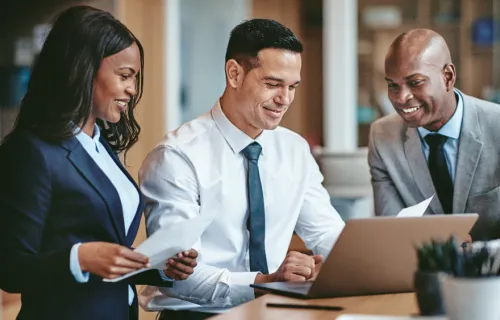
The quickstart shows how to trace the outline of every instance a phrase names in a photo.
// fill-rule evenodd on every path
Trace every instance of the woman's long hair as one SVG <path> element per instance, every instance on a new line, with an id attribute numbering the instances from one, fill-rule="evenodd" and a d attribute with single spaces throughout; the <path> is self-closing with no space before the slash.
<path id="1" fill-rule="evenodd" d="M 144 71 L 144 52 L 141 44 L 128 28 L 108 13 L 88 6 L 76 6 L 68 9 L 59 15 L 46 39 L 43 47 L 33 66 L 27 92 L 22 101 L 20 111 L 13 131 L 28 130 L 44 140 L 52 142 L 58 142 L 74 136 L 75 126 L 86 123 L 92 111 L 93 84 L 103 59 L 127 48 L 134 43 L 138 46 L 140 52 L 141 68 L 137 75 L 136 94 L 129 103 L 126 114 L 122 114 L 118 123 L 104 123 L 101 119 L 96 119 L 102 135 L 110 144 L 115 152 L 127 151 L 138 139 L 140 127 L 134 116 L 134 110 L 142 95 Z"/>

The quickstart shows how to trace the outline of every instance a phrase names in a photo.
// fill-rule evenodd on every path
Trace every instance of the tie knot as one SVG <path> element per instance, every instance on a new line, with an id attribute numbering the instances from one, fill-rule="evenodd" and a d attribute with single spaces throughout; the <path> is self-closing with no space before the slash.
<path id="1" fill-rule="evenodd" d="M 426 141 L 430 148 L 440 148 L 443 146 L 447 139 L 447 137 L 440 134 L 428 134 L 425 138 Z"/>
<path id="2" fill-rule="evenodd" d="M 246 148 L 242 150 L 242 152 L 247 159 L 250 160 L 258 160 L 262 150 L 262 148 L 260 144 L 256 142 L 252 142 L 254 143 L 249 144 Z"/>

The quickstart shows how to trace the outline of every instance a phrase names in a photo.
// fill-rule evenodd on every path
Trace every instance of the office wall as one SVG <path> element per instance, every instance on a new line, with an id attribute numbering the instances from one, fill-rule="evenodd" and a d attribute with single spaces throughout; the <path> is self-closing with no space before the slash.
<path id="1" fill-rule="evenodd" d="M 139 141 L 130 151 L 127 155 L 125 161 L 127 168 L 133 177 L 137 179 L 138 171 L 143 160 L 165 134 L 165 118 L 166 108 L 164 104 L 165 98 L 165 85 L 164 62 L 167 54 L 164 49 L 165 36 L 164 17 L 166 12 L 165 1 L 161 0 L 115 0 L 115 14 L 123 23 L 127 25 L 140 41 L 144 48 L 145 54 L 145 83 L 143 97 L 136 110 L 136 117 L 142 128 Z M 145 231 L 143 220 L 134 245 L 136 246 L 146 238 Z M 140 320 L 155 320 L 156 313 L 140 311 Z M 138 287 L 139 292 L 142 287 Z"/>
<path id="2" fill-rule="evenodd" d="M 8 65 L 13 63 L 13 52 L 15 39 L 19 37 L 31 36 L 33 28 L 36 24 L 51 22 L 58 13 L 68 7 L 79 4 L 89 5 L 106 11 L 113 12 L 114 8 L 113 0 L 46 0 L 42 1 L 30 0 L 2 0 L 0 3 L 0 30 L 2 30 L 2 35 L 0 38 L 0 65 Z"/>
<path id="3" fill-rule="evenodd" d="M 182 0 L 178 2 L 180 6 L 181 26 L 180 30 L 181 94 L 180 116 L 181 123 L 191 120 L 209 110 L 224 91 L 225 85 L 224 58 L 230 31 L 233 27 L 249 17 L 251 0 L 212 0 L 208 1 L 190 0 Z"/>
<path id="4" fill-rule="evenodd" d="M 303 41 L 305 41 L 303 31 L 301 17 L 302 0 L 275 0 L 271 1 L 265 0 L 253 0 L 252 9 L 252 18 L 264 18 L 273 19 L 283 24 L 289 28 Z M 309 131 L 307 120 L 309 113 L 307 109 L 309 105 L 306 99 L 308 97 L 307 88 L 304 84 L 308 82 L 307 71 L 308 65 L 303 55 L 302 74 L 301 72 L 302 82 L 297 91 L 294 101 L 289 110 L 282 121 L 282 125 L 305 136 Z"/>

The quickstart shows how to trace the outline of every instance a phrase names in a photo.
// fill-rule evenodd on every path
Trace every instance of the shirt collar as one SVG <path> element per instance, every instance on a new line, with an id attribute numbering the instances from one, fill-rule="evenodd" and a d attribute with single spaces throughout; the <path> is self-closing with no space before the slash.
<path id="1" fill-rule="evenodd" d="M 463 99 L 460 93 L 456 90 L 454 90 L 455 94 L 457 98 L 457 107 L 453 115 L 446 124 L 436 132 L 442 135 L 454 139 L 458 139 L 460 135 L 461 128 L 463 115 L 463 110 L 464 106 L 463 103 Z M 424 139 L 428 134 L 432 133 L 432 132 L 422 127 L 418 127 L 417 129 L 421 138 Z"/>
<path id="2" fill-rule="evenodd" d="M 76 137 L 82 145 L 89 147 L 94 147 L 98 152 L 98 150 L 97 146 L 100 138 L 100 130 L 96 123 L 94 127 L 93 137 L 88 136 L 87 134 L 83 132 L 80 127 L 76 126 L 74 130 L 73 131 Z"/>
<path id="3" fill-rule="evenodd" d="M 251 138 L 246 134 L 235 126 L 226 116 L 223 111 L 219 99 L 211 111 L 211 115 L 215 123 L 222 135 L 229 145 L 234 153 L 239 153 L 246 147 L 251 143 L 255 141 L 262 145 L 262 149 L 261 156 L 263 156 L 265 147 L 264 148 L 265 139 L 268 134 L 265 129 L 255 140 Z"/>

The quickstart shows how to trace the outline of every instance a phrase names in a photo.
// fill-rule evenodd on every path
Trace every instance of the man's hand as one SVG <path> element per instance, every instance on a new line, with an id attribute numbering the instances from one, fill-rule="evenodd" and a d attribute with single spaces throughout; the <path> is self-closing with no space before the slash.
<path id="1" fill-rule="evenodd" d="M 294 251 L 290 251 L 287 255 L 284 261 L 275 273 L 267 275 L 258 274 L 255 280 L 255 283 L 275 282 L 300 282 L 312 279 L 316 276 L 316 266 L 323 261 L 323 256 L 319 255 L 310 256 Z"/>
<path id="2" fill-rule="evenodd" d="M 103 278 L 110 279 L 116 278 L 142 268 L 146 268 L 150 267 L 149 262 L 149 258 L 126 247 L 113 243 L 97 242 L 82 243 L 78 249 L 78 257 L 81 268 L 83 272 L 89 272 Z"/>
<path id="3" fill-rule="evenodd" d="M 167 261 L 166 269 L 164 271 L 165 275 L 170 278 L 176 280 L 185 280 L 194 272 L 194 268 L 198 265 L 196 260 L 198 253 L 195 249 L 191 249 L 177 254 L 175 258 L 172 258 Z"/>
<path id="4" fill-rule="evenodd" d="M 315 269 L 314 275 L 309 279 L 307 280 L 310 281 L 315 281 L 319 273 L 322 266 L 323 262 L 320 262 L 316 264 Z"/>

